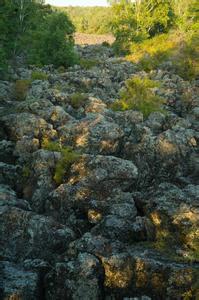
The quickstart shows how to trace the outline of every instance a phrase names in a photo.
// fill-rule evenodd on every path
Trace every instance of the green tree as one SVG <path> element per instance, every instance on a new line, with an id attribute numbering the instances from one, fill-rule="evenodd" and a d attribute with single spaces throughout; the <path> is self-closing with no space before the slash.
<path id="1" fill-rule="evenodd" d="M 73 65 L 77 59 L 77 56 L 75 55 L 74 48 L 73 34 L 75 30 L 74 26 L 68 17 L 64 13 L 58 12 L 54 12 L 51 14 L 47 15 L 45 19 L 36 30 L 32 32 L 31 36 L 32 42 L 29 54 L 29 62 L 33 64 L 42 65 L 49 64 L 53 64 L 57 67 L 61 65 L 67 67 Z"/>
<path id="2" fill-rule="evenodd" d="M 172 25 L 174 19 L 174 15 L 172 7 L 172 0 L 138 0 L 134 1 L 126 0 L 115 1 L 109 1 L 112 6 L 112 11 L 114 16 L 112 22 L 112 31 L 116 38 L 116 44 L 117 44 L 128 49 L 127 45 L 133 42 L 139 42 L 143 40 L 164 32 L 167 32 Z"/>

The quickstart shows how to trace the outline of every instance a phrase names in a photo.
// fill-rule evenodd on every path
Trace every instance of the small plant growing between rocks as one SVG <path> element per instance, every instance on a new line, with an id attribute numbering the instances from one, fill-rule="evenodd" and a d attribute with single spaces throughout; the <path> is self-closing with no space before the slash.
<path id="1" fill-rule="evenodd" d="M 126 81 L 125 86 L 125 88 L 121 90 L 120 95 L 120 99 L 119 99 L 111 105 L 111 108 L 116 111 L 135 110 L 141 111 L 143 113 L 144 117 L 147 117 L 150 113 L 158 111 L 162 111 L 161 106 L 164 102 L 163 98 L 155 94 L 154 88 L 159 87 L 158 83 L 154 81 L 147 78 L 143 78 L 136 76 Z"/>
<path id="2" fill-rule="evenodd" d="M 56 164 L 55 169 L 54 177 L 53 178 L 58 185 L 59 185 L 62 183 L 65 176 L 70 169 L 71 165 L 75 162 L 80 158 L 80 154 L 76 152 L 70 147 L 63 146 L 59 143 L 57 142 L 53 142 L 49 141 L 46 139 L 44 139 L 42 143 L 42 148 L 49 151 L 59 152 L 61 153 L 61 157 Z"/>
<path id="3" fill-rule="evenodd" d="M 87 98 L 87 95 L 82 93 L 75 93 L 73 94 L 72 94 L 70 98 L 70 102 L 73 108 L 77 109 L 84 105 L 85 102 Z"/>
<path id="4" fill-rule="evenodd" d="M 30 87 L 32 81 L 30 80 L 25 79 L 21 80 L 17 80 L 15 83 L 14 91 L 15 97 L 17 100 L 21 101 L 25 100 L 27 93 Z"/>
<path id="5" fill-rule="evenodd" d="M 79 63 L 82 68 L 87 69 L 87 70 L 92 68 L 96 66 L 100 63 L 98 60 L 94 59 L 81 59 Z"/>
<path id="6" fill-rule="evenodd" d="M 66 70 L 64 66 L 61 66 L 57 69 L 58 73 L 64 73 Z"/>
<path id="7" fill-rule="evenodd" d="M 49 77 L 46 73 L 38 71 L 34 71 L 33 73 L 32 71 L 31 78 L 33 80 L 48 80 L 48 76 Z"/>

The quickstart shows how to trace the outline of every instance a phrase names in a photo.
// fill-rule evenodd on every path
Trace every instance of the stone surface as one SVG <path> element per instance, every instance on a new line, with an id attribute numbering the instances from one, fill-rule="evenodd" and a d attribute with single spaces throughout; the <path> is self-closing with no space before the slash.
<path id="1" fill-rule="evenodd" d="M 111 48 L 98 45 L 80 47 L 76 49 L 83 59 L 92 59 L 97 63 L 89 68 L 82 65 L 78 65 L 65 69 L 61 73 L 51 65 L 40 68 L 33 66 L 23 66 L 19 60 L 19 68 L 9 68 L 9 81 L 0 81 L 0 280 L 0 299 L 33 300 L 39 299 L 56 300 L 66 299 L 77 300 L 158 300 L 162 299 L 175 300 L 199 299 L 199 231 L 199 199 L 198 180 L 199 176 L 198 143 L 199 114 L 198 81 L 185 81 L 175 74 L 170 60 L 149 73 L 138 71 L 137 66 L 119 57 L 115 57 Z M 138 110 L 113 111 L 110 106 L 118 98 L 126 80 L 134 75 L 150 78 L 162 83 L 153 91 L 165 99 L 164 112 L 155 112 L 146 117 Z M 48 80 L 33 80 L 24 101 L 15 101 L 14 84 L 16 80 L 31 78 L 31 74 L 36 71 L 46 73 Z M 60 173 L 60 182 L 54 180 L 56 173 Z M 72 99 L 76 99 L 77 103 L 73 103 Z"/>

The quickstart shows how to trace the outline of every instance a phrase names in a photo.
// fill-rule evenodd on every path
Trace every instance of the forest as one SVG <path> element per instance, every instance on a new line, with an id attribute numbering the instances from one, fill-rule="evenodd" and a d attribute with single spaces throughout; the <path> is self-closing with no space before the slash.
<path id="1" fill-rule="evenodd" d="M 103 34 L 110 33 L 111 31 L 110 25 L 111 17 L 111 8 L 109 7 L 80 7 L 68 6 L 70 7 L 58 8 L 58 9 L 68 14 L 68 15 L 72 21 L 76 28 L 76 31 L 79 32 L 93 34 Z"/>

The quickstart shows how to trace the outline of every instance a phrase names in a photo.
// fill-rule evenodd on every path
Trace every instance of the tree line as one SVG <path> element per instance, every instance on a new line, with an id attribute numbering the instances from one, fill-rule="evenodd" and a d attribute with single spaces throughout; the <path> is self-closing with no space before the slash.
<path id="1" fill-rule="evenodd" d="M 111 21 L 111 29 L 116 38 L 116 43 L 118 47 L 122 48 L 127 51 L 129 46 L 132 42 L 139 43 L 160 34 L 169 32 L 169 30 L 178 28 L 178 29 L 186 31 L 194 30 L 198 29 L 199 3 L 197 0 L 137 0 L 133 1 L 129 0 L 110 0 L 109 2 L 112 7 L 112 13 L 113 17 Z"/>
<path id="2" fill-rule="evenodd" d="M 94 34 L 103 34 L 110 33 L 111 19 L 111 8 L 109 7 L 98 7 L 100 6 L 92 7 L 68 6 L 70 7 L 68 7 L 59 8 L 59 11 L 60 10 L 67 13 L 71 19 L 76 28 L 77 32 L 83 33 Z"/>

